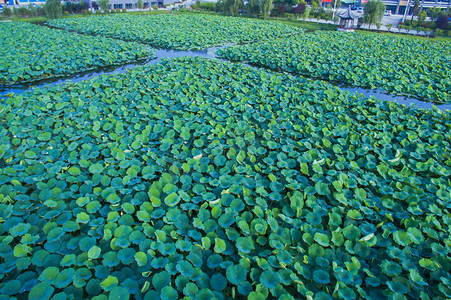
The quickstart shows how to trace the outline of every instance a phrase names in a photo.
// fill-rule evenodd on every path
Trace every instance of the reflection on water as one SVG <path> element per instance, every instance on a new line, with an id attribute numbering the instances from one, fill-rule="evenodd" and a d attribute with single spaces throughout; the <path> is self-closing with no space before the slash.
<path id="1" fill-rule="evenodd" d="M 406 96 L 397 96 L 392 94 L 388 94 L 387 92 L 381 90 L 365 89 L 367 88 L 349 86 L 345 85 L 338 85 L 340 89 L 354 93 L 355 92 L 362 94 L 367 97 L 373 96 L 380 100 L 397 102 L 409 106 L 415 106 L 424 109 L 431 109 L 434 107 L 444 111 L 447 110 L 451 110 L 451 104 L 436 104 L 429 102 L 425 102 L 415 98 L 410 98 Z"/>
<path id="2" fill-rule="evenodd" d="M 95 71 L 90 71 L 64 77 L 43 80 L 25 84 L 9 86 L 0 86 L 0 97 L 12 93 L 20 94 L 29 89 L 39 87 L 39 88 L 60 85 L 66 83 L 74 83 L 86 80 L 106 74 L 118 74 L 125 73 L 128 69 L 139 66 L 157 63 L 166 58 L 191 57 L 218 58 L 215 53 L 218 49 L 229 46 L 227 45 L 220 47 L 214 47 L 199 51 L 185 51 L 158 49 L 154 49 L 154 58 L 138 62 L 117 66 L 112 66 L 101 68 Z M 428 102 L 424 102 L 418 99 L 393 95 L 381 90 L 368 89 L 360 87 L 356 87 L 340 84 L 339 87 L 343 90 L 354 93 L 355 92 L 362 94 L 367 97 L 373 96 L 378 99 L 388 101 L 392 101 L 409 106 L 413 105 L 420 108 L 429 109 L 436 107 L 441 110 L 451 110 L 451 104 L 435 104 Z"/>

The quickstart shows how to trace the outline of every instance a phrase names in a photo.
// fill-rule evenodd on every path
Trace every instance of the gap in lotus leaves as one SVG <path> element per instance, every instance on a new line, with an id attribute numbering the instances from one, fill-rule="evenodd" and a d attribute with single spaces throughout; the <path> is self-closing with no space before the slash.
<path id="1" fill-rule="evenodd" d="M 59 85 L 71 82 L 72 83 L 79 82 L 107 74 L 120 74 L 124 73 L 129 69 L 135 67 L 158 63 L 164 59 L 172 59 L 180 57 L 203 57 L 205 58 L 227 60 L 219 58 L 216 54 L 217 50 L 230 46 L 231 45 L 226 45 L 219 47 L 213 47 L 202 50 L 195 51 L 171 50 L 158 48 L 154 48 L 154 58 L 147 59 L 127 64 L 103 67 L 93 71 L 87 71 L 74 75 L 70 75 L 63 77 L 51 78 L 32 82 L 24 84 L 20 84 L 5 86 L 0 86 L 0 98 L 10 93 L 14 93 L 19 94 L 24 92 L 31 88 L 39 88 Z M 409 106 L 414 105 L 423 109 L 432 109 L 434 106 L 443 111 L 447 110 L 451 110 L 451 104 L 436 104 L 419 100 L 415 98 L 404 96 L 397 96 L 379 89 L 368 89 L 335 82 L 329 82 L 330 84 L 335 85 L 346 91 L 362 94 L 366 97 L 373 96 L 380 100 L 396 102 Z M 242 63 L 245 65 L 258 69 L 265 69 L 254 65 Z M 35 24 L 51 27 L 41 22 Z M 291 75 L 297 76 L 295 73 Z M 310 79 L 316 80 L 314 77 Z M 309 77 L 304 75 L 308 79 Z"/>
<path id="2" fill-rule="evenodd" d="M 121 65 L 115 65 L 84 72 L 74 75 L 70 75 L 62 77 L 52 78 L 36 81 L 24 84 L 20 84 L 4 86 L 0 85 L 0 97 L 12 93 L 20 94 L 31 88 L 39 88 L 59 85 L 71 82 L 72 83 L 79 82 L 107 74 L 120 74 L 124 73 L 129 69 L 134 67 L 158 63 L 163 59 L 167 58 L 190 57 L 195 57 L 216 58 L 215 54 L 216 50 L 223 47 L 213 47 L 198 51 L 188 51 L 170 50 L 154 48 L 154 57 L 152 58 Z"/>

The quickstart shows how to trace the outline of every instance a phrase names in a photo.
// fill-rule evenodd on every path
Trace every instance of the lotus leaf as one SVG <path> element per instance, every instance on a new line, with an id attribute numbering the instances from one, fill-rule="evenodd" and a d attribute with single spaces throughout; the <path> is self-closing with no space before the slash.
<path id="1" fill-rule="evenodd" d="M 209 15 L 159 14 L 140 16 L 118 15 L 103 17 L 52 20 L 47 23 L 52 26 L 84 33 L 99 35 L 130 41 L 139 41 L 156 47 L 183 50 L 195 49 L 199 50 L 205 48 L 227 44 L 245 43 L 260 40 L 267 40 L 275 37 L 288 36 L 302 32 L 302 30 L 295 27 L 273 22 Z M 190 139 L 189 128 L 182 130 L 182 139 Z M 198 140 L 199 145 L 204 142 Z"/>
<path id="2" fill-rule="evenodd" d="M 122 297 L 133 299 L 214 298 L 319 298 L 408 298 L 448 298 L 450 286 L 449 228 L 450 156 L 450 112 L 423 110 L 348 93 L 326 83 L 222 61 L 196 58 L 180 58 L 78 83 L 30 90 L 20 95 L 8 95 L 0 105 L 0 136 L 3 152 L 0 158 L 0 292 L 8 297 L 99 299 Z M 225 157 L 219 166 L 214 159 L 221 155 Z"/>
<path id="3" fill-rule="evenodd" d="M 218 55 L 231 60 L 248 62 L 255 65 L 348 84 L 372 88 L 379 88 L 398 94 L 407 94 L 431 101 L 450 102 L 451 96 L 449 88 L 451 84 L 451 71 L 449 60 L 451 53 L 451 43 L 446 41 L 441 43 L 431 43 L 425 40 L 411 39 L 396 36 L 377 35 L 370 33 L 349 34 L 329 31 L 317 31 L 311 34 L 305 34 L 271 41 L 263 40 L 257 43 L 231 47 L 219 50 Z M 302 172 L 308 175 L 308 170 L 305 164 Z M 350 51 L 353 55 L 344 55 Z M 355 51 L 350 49 L 360 49 Z"/>
<path id="4" fill-rule="evenodd" d="M 106 38 L 97 38 L 85 36 L 22 22 L 1 22 L 0 27 L 1 37 L 3 46 L 0 51 L 0 84 L 7 85 L 38 80 L 47 78 L 58 77 L 91 70 L 95 68 L 126 63 L 152 56 L 152 50 L 136 42 L 123 42 Z M 38 138 L 41 141 L 49 141 L 51 137 L 51 132 L 41 132 Z M 56 112 L 63 109 L 68 104 L 64 102 L 56 102 L 53 108 Z M 26 158 L 33 160 L 36 156 L 36 152 L 27 149 L 24 153 Z"/>

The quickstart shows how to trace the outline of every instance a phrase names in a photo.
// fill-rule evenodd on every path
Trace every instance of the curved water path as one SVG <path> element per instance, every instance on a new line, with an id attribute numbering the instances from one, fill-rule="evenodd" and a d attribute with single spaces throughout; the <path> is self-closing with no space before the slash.
<path id="1" fill-rule="evenodd" d="M 158 49 L 154 49 L 154 58 L 149 59 L 137 62 L 130 63 L 118 66 L 111 66 L 100 68 L 94 71 L 89 71 L 67 76 L 50 79 L 46 79 L 29 83 L 7 86 L 0 86 L 0 98 L 5 96 L 10 93 L 20 94 L 30 89 L 48 87 L 69 83 L 74 83 L 86 80 L 107 74 L 118 74 L 125 73 L 128 69 L 139 66 L 157 63 L 166 58 L 174 58 L 190 56 L 191 57 L 202 57 L 210 59 L 222 59 L 216 56 L 215 51 L 226 46 L 209 48 L 199 51 L 185 51 Z M 436 104 L 429 102 L 425 102 L 418 99 L 405 96 L 397 96 L 382 90 L 368 89 L 360 87 L 350 86 L 345 84 L 329 83 L 337 86 L 341 89 L 353 93 L 357 92 L 367 97 L 373 96 L 380 100 L 397 102 L 409 106 L 415 106 L 424 109 L 431 109 L 435 107 L 443 111 L 447 110 L 451 110 L 451 104 Z M 257 67 L 244 64 L 254 68 L 258 68 Z"/>

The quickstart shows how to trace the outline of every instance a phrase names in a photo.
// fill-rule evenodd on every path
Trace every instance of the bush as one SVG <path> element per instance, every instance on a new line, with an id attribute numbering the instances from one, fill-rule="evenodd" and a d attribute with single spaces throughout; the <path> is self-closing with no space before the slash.
<path id="1" fill-rule="evenodd" d="M 444 31 L 444 30 L 437 28 L 435 31 L 435 36 L 439 36 L 443 35 Z"/>
<path id="2" fill-rule="evenodd" d="M 86 14 L 87 13 L 86 9 L 82 9 L 81 12 L 82 14 Z"/>
<path id="3" fill-rule="evenodd" d="M 98 9 L 98 11 L 97 9 L 95 13 L 97 14 L 101 14 L 102 13 L 101 10 Z"/>
<path id="4" fill-rule="evenodd" d="M 215 11 L 216 9 L 216 3 L 210 2 L 203 2 L 205 3 L 201 3 L 198 5 L 197 6 L 199 9 L 209 11 Z"/>
<path id="5" fill-rule="evenodd" d="M 46 0 L 46 2 L 44 5 L 44 11 L 46 16 L 50 18 L 55 18 L 61 15 L 62 13 L 62 8 L 60 0 Z"/>
<path id="6" fill-rule="evenodd" d="M 437 28 L 445 30 L 448 28 L 448 16 L 446 15 L 440 15 L 435 22 Z"/>
<path id="7" fill-rule="evenodd" d="M 122 13 L 126 13 L 127 11 L 127 9 L 123 8 L 122 11 Z"/>
<path id="8" fill-rule="evenodd" d="M 12 12 L 10 8 L 9 7 L 5 7 L 3 13 L 4 15 L 8 17 L 12 15 Z"/>
<path id="9" fill-rule="evenodd" d="M 158 6 L 157 5 L 153 5 L 152 8 L 154 10 L 158 10 Z"/>
<path id="10" fill-rule="evenodd" d="M 64 11 L 63 14 L 65 15 L 69 15 L 69 12 L 68 11 Z"/>
<path id="11" fill-rule="evenodd" d="M 89 15 L 92 14 L 92 10 L 88 9 L 90 10 L 87 10 L 87 14 Z"/>

